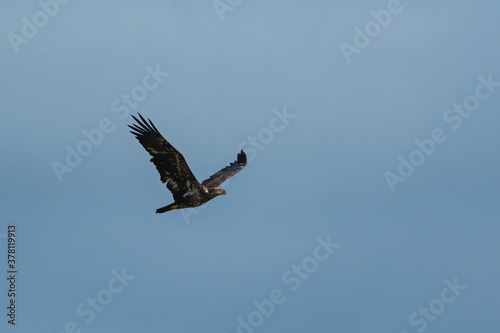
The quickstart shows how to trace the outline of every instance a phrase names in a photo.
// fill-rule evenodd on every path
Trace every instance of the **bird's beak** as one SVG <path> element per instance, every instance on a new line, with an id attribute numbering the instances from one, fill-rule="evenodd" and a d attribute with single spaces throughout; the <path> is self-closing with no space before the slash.
<path id="1" fill-rule="evenodd" d="M 219 195 L 226 195 L 226 191 L 224 189 L 220 189 L 218 192 Z"/>

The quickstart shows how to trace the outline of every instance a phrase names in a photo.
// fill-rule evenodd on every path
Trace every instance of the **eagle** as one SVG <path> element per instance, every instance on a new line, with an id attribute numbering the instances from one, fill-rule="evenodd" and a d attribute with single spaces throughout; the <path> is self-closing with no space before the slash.
<path id="1" fill-rule="evenodd" d="M 219 195 L 225 195 L 226 191 L 218 187 L 224 182 L 235 175 L 245 167 L 247 163 L 247 158 L 245 153 L 242 149 L 237 155 L 237 160 L 231 163 L 202 182 L 198 181 L 190 169 L 183 155 L 170 144 L 160 133 L 150 119 L 146 121 L 142 115 L 138 113 L 140 119 L 132 115 L 137 124 L 127 125 L 133 130 L 129 131 L 137 138 L 140 143 L 152 157 L 149 161 L 153 162 L 160 175 L 161 180 L 171 192 L 175 202 L 156 210 L 156 213 L 163 213 L 171 210 L 192 207 L 196 207 L 204 204 Z"/>

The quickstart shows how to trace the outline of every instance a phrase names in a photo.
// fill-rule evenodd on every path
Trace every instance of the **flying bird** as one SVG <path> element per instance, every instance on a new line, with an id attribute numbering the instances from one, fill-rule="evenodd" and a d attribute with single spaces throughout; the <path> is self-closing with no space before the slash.
<path id="1" fill-rule="evenodd" d="M 146 121 L 141 114 L 138 113 L 140 120 L 132 115 L 137 124 L 127 125 L 132 129 L 131 133 L 138 139 L 140 143 L 152 157 L 150 161 L 153 162 L 160 174 L 160 179 L 172 193 L 175 202 L 156 210 L 156 213 L 161 213 L 176 209 L 200 206 L 217 196 L 227 192 L 219 187 L 222 183 L 235 175 L 245 167 L 247 163 L 246 153 L 242 150 L 238 153 L 236 161 L 230 163 L 230 164 L 200 183 L 193 174 L 182 154 L 171 145 L 160 133 L 150 119 Z"/>

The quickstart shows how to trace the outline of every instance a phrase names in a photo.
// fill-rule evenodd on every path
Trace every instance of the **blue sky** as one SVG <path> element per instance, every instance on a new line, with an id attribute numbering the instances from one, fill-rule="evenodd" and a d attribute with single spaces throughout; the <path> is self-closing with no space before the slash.
<path id="1" fill-rule="evenodd" d="M 489 332 L 498 326 L 499 188 L 498 125 L 500 120 L 499 5 L 495 2 L 365 1 L 307 2 L 263 1 L 84 1 L 44 0 L 0 3 L 2 121 L 0 125 L 3 162 L 1 201 L 0 244 L 2 276 L 7 277 L 7 227 L 16 225 L 16 328 L 7 322 L 9 281 L 5 278 L 0 281 L 1 332 L 331 332 Z M 173 201 L 146 153 L 127 129 L 136 111 L 151 119 L 159 130 L 184 156 L 200 181 L 235 159 L 240 147 L 250 155 L 247 167 L 226 185 L 227 194 L 197 209 L 155 214 L 155 210 Z"/>

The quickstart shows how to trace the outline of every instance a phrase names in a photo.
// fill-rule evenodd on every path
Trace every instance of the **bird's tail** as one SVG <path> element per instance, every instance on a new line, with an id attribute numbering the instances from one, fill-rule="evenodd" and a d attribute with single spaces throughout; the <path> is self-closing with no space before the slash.
<path id="1" fill-rule="evenodd" d="M 168 205 L 163 207 L 156 210 L 156 213 L 163 213 L 171 210 L 178 209 L 178 204 L 174 203 Z"/>

